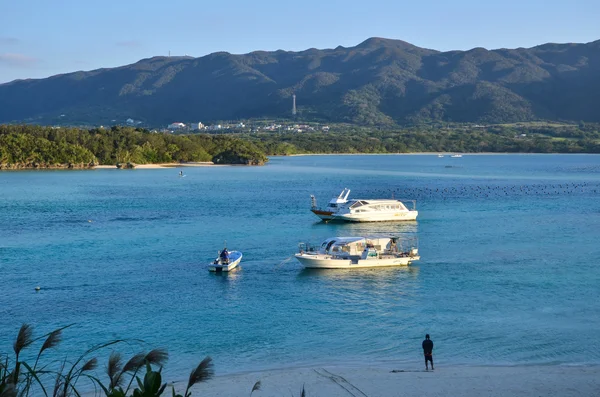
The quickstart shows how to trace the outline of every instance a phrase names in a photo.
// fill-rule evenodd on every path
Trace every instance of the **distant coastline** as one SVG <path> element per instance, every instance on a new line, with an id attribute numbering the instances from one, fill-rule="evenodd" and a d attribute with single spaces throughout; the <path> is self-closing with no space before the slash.
<path id="1" fill-rule="evenodd" d="M 104 164 L 100 165 L 90 164 L 53 164 L 49 165 L 43 164 L 0 164 L 0 171 L 37 170 L 97 170 L 108 169 L 112 170 L 125 169 L 159 169 L 172 168 L 195 167 L 213 167 L 236 166 L 251 166 L 246 164 L 216 164 L 212 162 L 189 162 L 185 163 L 164 163 L 136 164 L 120 167 L 116 164 L 108 165 Z M 293 157 L 322 156 L 409 156 L 427 155 L 435 156 L 442 155 L 449 158 L 457 152 L 412 152 L 410 153 L 304 153 L 284 155 L 269 155 L 268 158 Z M 477 156 L 532 155 L 598 155 L 598 153 L 515 153 L 505 152 L 501 153 L 495 152 L 479 152 L 477 153 L 460 153 L 462 157 Z"/>
<path id="2" fill-rule="evenodd" d="M 455 154 L 460 154 L 464 157 L 471 156 L 492 155 L 492 156 L 515 155 L 597 155 L 600 153 L 553 153 L 509 152 L 479 152 L 475 153 L 463 152 L 412 152 L 408 153 L 314 153 L 282 155 L 269 155 L 269 157 L 289 157 L 312 156 L 332 156 L 336 155 L 345 156 L 381 156 L 404 155 L 412 156 L 415 155 L 432 155 L 434 156 L 441 155 L 449 157 Z"/>
<path id="3" fill-rule="evenodd" d="M 349 131 L 330 132 L 312 131 L 301 133 L 213 134 L 173 134 L 153 133 L 147 130 L 124 127 L 82 129 L 78 128 L 59 128 L 29 125 L 0 125 L 0 170 L 39 169 L 90 169 L 115 168 L 159 168 L 185 166 L 244 165 L 263 165 L 267 163 L 269 156 L 297 156 L 320 155 L 342 156 L 359 155 L 429 155 L 443 157 L 457 157 L 477 155 L 584 153 L 600 153 L 600 134 L 595 125 L 574 126 L 561 128 L 532 128 L 515 130 L 508 127 L 492 126 L 484 130 L 469 131 L 457 128 L 443 129 L 428 127 L 391 131 L 355 127 Z"/>

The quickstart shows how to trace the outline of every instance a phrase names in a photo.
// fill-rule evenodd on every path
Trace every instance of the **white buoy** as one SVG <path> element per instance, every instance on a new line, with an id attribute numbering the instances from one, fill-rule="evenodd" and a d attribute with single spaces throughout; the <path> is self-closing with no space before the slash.
<path id="1" fill-rule="evenodd" d="M 40 286 L 36 286 L 35 289 L 37 291 L 41 290 L 41 287 Z"/>

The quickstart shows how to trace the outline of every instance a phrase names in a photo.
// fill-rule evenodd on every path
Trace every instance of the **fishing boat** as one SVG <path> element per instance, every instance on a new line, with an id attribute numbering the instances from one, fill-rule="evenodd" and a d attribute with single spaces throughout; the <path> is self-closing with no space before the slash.
<path id="1" fill-rule="evenodd" d="M 324 240 L 319 247 L 314 247 L 307 243 L 299 243 L 299 252 L 295 254 L 296 259 L 306 268 L 319 269 L 358 268 L 377 267 L 406 266 L 414 261 L 419 260 L 418 249 L 414 243 L 405 241 L 396 236 L 387 237 L 334 237 Z"/>
<path id="2" fill-rule="evenodd" d="M 311 194 L 311 211 L 320 218 L 325 221 L 330 221 L 335 220 L 353 222 L 394 221 L 412 221 L 416 220 L 418 213 L 415 200 L 410 200 L 412 203 L 412 209 L 408 209 L 402 201 L 393 199 L 348 199 L 350 192 L 349 188 L 345 188 L 338 196 L 331 199 L 326 208 L 322 209 L 318 207 L 315 196 Z"/>
<path id="3" fill-rule="evenodd" d="M 232 270 L 238 266 L 242 258 L 242 253 L 239 251 L 228 251 L 225 247 L 224 250 L 220 251 L 217 257 L 209 266 L 209 272 L 228 272 Z"/>

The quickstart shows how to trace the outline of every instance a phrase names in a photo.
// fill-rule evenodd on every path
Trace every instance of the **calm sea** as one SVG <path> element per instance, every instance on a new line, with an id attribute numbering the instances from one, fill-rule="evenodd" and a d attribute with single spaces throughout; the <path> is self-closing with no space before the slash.
<path id="1" fill-rule="evenodd" d="M 184 374 L 206 355 L 214 357 L 217 374 L 269 368 L 326 364 L 358 365 L 367 363 L 422 368 L 420 344 L 426 332 L 434 339 L 436 364 L 600 364 L 600 350 L 589 346 L 600 337 L 600 155 L 476 155 L 454 158 L 431 155 L 336 156 L 276 157 L 265 167 L 184 168 L 185 178 L 178 177 L 179 169 L 0 172 L 0 352 L 9 352 L 21 322 L 33 323 L 38 334 L 72 323 L 59 353 L 73 358 L 92 345 L 118 338 L 131 340 L 118 348 L 126 355 L 146 347 L 164 347 L 172 354 L 166 372 Z M 347 236 L 391 232 L 418 236 L 421 261 L 407 268 L 322 271 L 306 271 L 291 257 L 300 241 L 317 242 L 331 236 Z M 346 186 L 352 190 L 351 197 L 416 199 L 420 214 L 417 223 L 323 224 L 309 210 L 311 193 L 323 205 Z M 227 241 L 227 248 L 243 251 L 242 268 L 229 275 L 208 274 L 207 265 Z"/>

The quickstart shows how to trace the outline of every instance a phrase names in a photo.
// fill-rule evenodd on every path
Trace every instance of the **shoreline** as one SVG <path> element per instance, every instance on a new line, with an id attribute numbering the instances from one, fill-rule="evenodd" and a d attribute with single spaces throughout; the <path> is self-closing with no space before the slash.
<path id="1" fill-rule="evenodd" d="M 134 167 L 130 168 L 125 167 L 119 168 L 115 164 L 111 165 L 76 165 L 70 166 L 66 164 L 47 166 L 12 166 L 8 167 L 4 165 L 0 164 L 0 171 L 40 170 L 84 170 L 107 169 L 156 169 L 163 168 L 196 167 L 215 167 L 238 166 L 246 166 L 246 164 L 215 164 L 212 162 L 190 162 L 188 163 L 166 163 L 144 164 L 136 164 Z"/>
<path id="2" fill-rule="evenodd" d="M 307 397 L 316 396 L 341 397 L 353 396 L 357 397 L 366 396 L 391 397 L 401 396 L 464 396 L 468 397 L 524 395 L 547 396 L 594 396 L 600 391 L 600 366 L 547 365 L 521 366 L 484 366 L 438 365 L 434 371 L 425 371 L 420 365 L 403 363 L 399 364 L 390 363 L 385 365 L 353 367 L 331 366 L 313 366 L 238 373 L 226 375 L 218 375 L 206 382 L 194 386 L 191 390 L 204 396 L 216 396 L 249 395 L 255 383 L 260 380 L 261 388 L 252 394 L 260 397 L 289 395 L 300 396 L 303 386 Z M 186 388 L 186 380 L 175 381 L 165 379 L 181 393 Z"/>
<path id="3" fill-rule="evenodd" d="M 539 155 L 543 156 L 548 155 L 573 155 L 577 156 L 588 155 L 600 155 L 600 153 L 535 153 L 513 152 L 479 152 L 475 153 L 461 152 L 412 152 L 408 153 L 307 153 L 284 155 L 270 155 L 266 157 L 271 158 L 299 157 L 310 156 L 417 156 L 421 155 L 428 156 L 435 156 L 442 155 L 449 158 L 455 154 L 461 154 L 461 157 L 480 156 L 505 156 L 512 155 L 535 156 Z M 253 166 L 249 164 L 215 164 L 212 162 L 191 162 L 187 163 L 166 163 L 144 164 L 137 164 L 132 168 L 119 168 L 115 165 L 76 166 L 60 165 L 56 165 L 45 167 L 21 166 L 7 166 L 0 163 L 0 171 L 39 170 L 85 170 L 108 169 L 152 169 L 194 167 L 217 167 L 240 166 Z"/>
<path id="4" fill-rule="evenodd" d="M 217 167 L 230 166 L 227 164 L 215 164 L 212 162 L 191 162 L 189 163 L 166 163 L 144 164 L 136 164 L 133 169 L 151 169 L 168 168 L 191 167 Z M 90 167 L 90 169 L 120 169 L 115 165 L 98 165 L 93 167 Z M 126 167 L 122 169 L 127 169 Z"/>
<path id="5" fill-rule="evenodd" d="M 267 157 L 289 157 L 312 156 L 398 156 L 398 155 L 402 156 L 407 155 L 407 156 L 422 155 L 441 155 L 449 157 L 455 154 L 460 154 L 464 157 L 471 156 L 490 155 L 494 156 L 517 155 L 599 155 L 600 153 L 537 153 L 515 152 L 436 152 L 410 152 L 408 153 L 308 153 L 284 155 L 270 155 Z"/>

